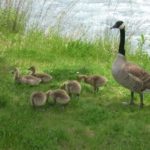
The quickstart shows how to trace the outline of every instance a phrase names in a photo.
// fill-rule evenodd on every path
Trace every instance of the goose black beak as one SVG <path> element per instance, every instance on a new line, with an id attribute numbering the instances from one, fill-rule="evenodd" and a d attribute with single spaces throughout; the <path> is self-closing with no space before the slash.
<path id="1" fill-rule="evenodd" d="M 116 24 L 111 27 L 109 28 L 112 29 L 117 28 L 117 25 Z"/>
<path id="2" fill-rule="evenodd" d="M 114 26 L 110 27 L 110 29 L 112 29 L 116 28 L 115 24 Z"/>

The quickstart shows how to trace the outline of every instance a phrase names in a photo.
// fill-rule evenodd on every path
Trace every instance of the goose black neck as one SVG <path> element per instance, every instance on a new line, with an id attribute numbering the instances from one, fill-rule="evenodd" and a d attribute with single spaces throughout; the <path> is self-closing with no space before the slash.
<path id="1" fill-rule="evenodd" d="M 120 29 L 120 40 L 119 49 L 119 53 L 125 56 L 125 51 L 124 47 L 125 43 L 125 29 Z"/>

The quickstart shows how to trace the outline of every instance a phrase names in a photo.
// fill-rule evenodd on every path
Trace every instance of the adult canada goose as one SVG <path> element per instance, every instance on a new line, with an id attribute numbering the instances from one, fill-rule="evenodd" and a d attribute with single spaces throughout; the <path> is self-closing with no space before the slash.
<path id="1" fill-rule="evenodd" d="M 36 73 L 36 70 L 34 66 L 32 66 L 27 70 L 30 70 L 32 72 L 31 75 L 41 79 L 43 83 L 46 83 L 52 80 L 52 76 L 48 74 L 44 73 Z"/>
<path id="2" fill-rule="evenodd" d="M 124 49 L 125 41 L 125 26 L 123 22 L 124 21 L 117 21 L 111 28 L 111 29 L 116 28 L 120 30 L 120 42 L 119 47 L 118 54 L 115 61 L 114 62 L 112 66 L 112 74 L 116 81 L 123 86 L 131 91 L 131 98 L 130 103 L 131 105 L 134 104 L 134 92 L 135 92 L 139 93 L 140 97 L 140 108 L 144 107 L 143 106 L 143 92 L 150 89 L 150 74 L 148 73 L 143 69 L 138 66 L 127 61 L 125 55 L 125 47 Z"/>
<path id="3" fill-rule="evenodd" d="M 41 81 L 42 80 L 38 78 L 31 75 L 27 75 L 21 76 L 19 72 L 19 70 L 20 69 L 16 68 L 11 72 L 13 73 L 15 77 L 15 81 L 18 83 L 26 84 L 31 85 L 38 85 Z"/>

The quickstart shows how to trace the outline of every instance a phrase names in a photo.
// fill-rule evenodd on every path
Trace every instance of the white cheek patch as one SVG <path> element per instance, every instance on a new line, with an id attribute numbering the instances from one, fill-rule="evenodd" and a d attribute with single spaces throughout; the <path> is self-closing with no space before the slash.
<path id="1" fill-rule="evenodd" d="M 123 22 L 119 27 L 119 29 L 121 29 L 125 28 L 125 26 Z"/>

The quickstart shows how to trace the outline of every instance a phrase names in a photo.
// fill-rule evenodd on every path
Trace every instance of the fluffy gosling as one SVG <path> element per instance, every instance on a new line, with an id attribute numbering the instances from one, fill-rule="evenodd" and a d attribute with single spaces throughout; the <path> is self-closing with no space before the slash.
<path id="1" fill-rule="evenodd" d="M 37 107 L 44 106 L 46 104 L 47 98 L 47 94 L 43 92 L 39 91 L 40 92 L 34 92 L 31 94 L 30 101 L 32 106 Z"/>
<path id="2" fill-rule="evenodd" d="M 20 69 L 16 68 L 11 72 L 14 74 L 15 81 L 18 83 L 26 84 L 31 85 L 38 85 L 41 81 L 42 80 L 38 78 L 31 75 L 27 75 L 21 76 L 19 72 L 19 70 Z"/>
<path id="3" fill-rule="evenodd" d="M 62 89 L 66 91 L 69 95 L 69 96 L 73 96 L 74 95 L 78 97 L 78 99 L 79 99 L 81 91 L 81 86 L 79 82 L 75 80 L 70 80 L 65 82 L 59 87 Z"/>
<path id="4" fill-rule="evenodd" d="M 69 103 L 70 99 L 70 98 L 66 91 L 61 89 L 57 89 L 55 90 L 51 90 L 47 91 L 47 96 L 51 98 L 52 98 L 52 99 L 54 102 L 55 105 L 57 103 L 63 106 L 64 109 L 64 105 L 65 106 Z"/>
<path id="5" fill-rule="evenodd" d="M 105 77 L 97 75 L 89 75 L 91 76 L 83 75 L 78 75 L 77 77 L 78 81 L 82 81 L 82 80 L 86 83 L 91 85 L 93 88 L 94 92 L 98 92 L 99 88 L 100 87 L 104 86 L 106 84 L 107 80 Z"/>
<path id="6" fill-rule="evenodd" d="M 52 80 L 52 76 L 48 74 L 44 73 L 36 73 L 36 70 L 34 66 L 32 66 L 27 70 L 29 70 L 31 71 L 31 75 L 41 79 L 43 83 L 46 83 Z"/>

